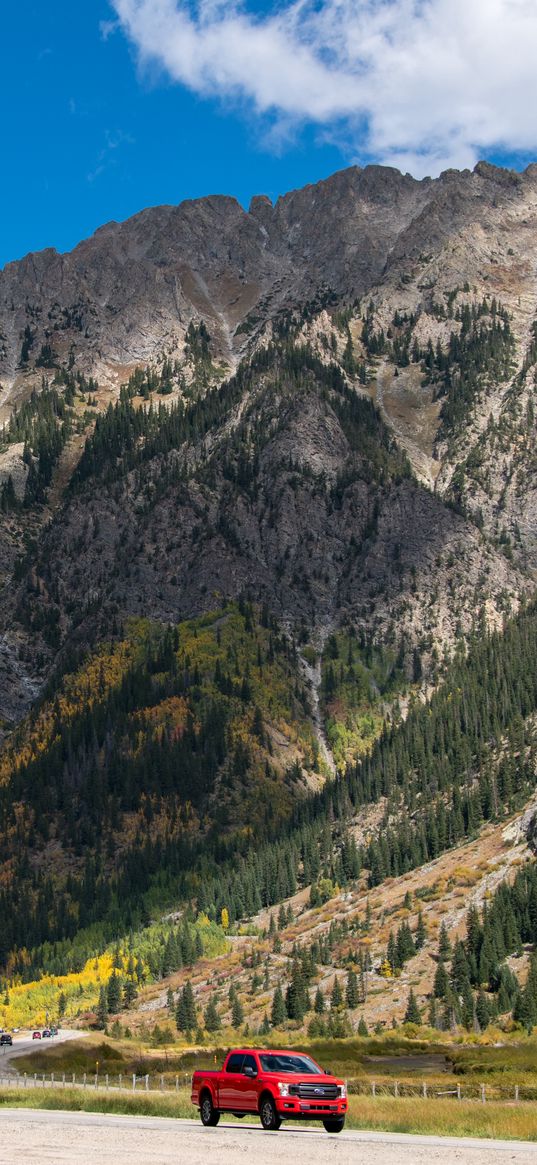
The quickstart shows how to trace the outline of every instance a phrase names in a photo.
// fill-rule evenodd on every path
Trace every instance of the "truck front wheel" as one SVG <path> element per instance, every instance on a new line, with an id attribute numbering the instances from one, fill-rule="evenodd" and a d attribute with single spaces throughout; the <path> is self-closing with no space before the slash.
<path id="1" fill-rule="evenodd" d="M 218 1124 L 220 1117 L 220 1112 L 214 1107 L 210 1093 L 205 1091 L 202 1096 L 200 1106 L 200 1115 L 203 1125 L 207 1127 L 213 1127 Z"/>
<path id="2" fill-rule="evenodd" d="M 282 1122 L 277 1112 L 273 1098 L 268 1093 L 261 1097 L 260 1108 L 260 1118 L 263 1128 L 267 1131 L 277 1131 L 280 1127 Z"/>
<path id="3" fill-rule="evenodd" d="M 330 1133 L 338 1133 L 342 1131 L 344 1127 L 345 1122 L 345 1118 L 334 1118 L 332 1119 L 327 1119 L 323 1120 L 323 1124 L 326 1131 Z"/>

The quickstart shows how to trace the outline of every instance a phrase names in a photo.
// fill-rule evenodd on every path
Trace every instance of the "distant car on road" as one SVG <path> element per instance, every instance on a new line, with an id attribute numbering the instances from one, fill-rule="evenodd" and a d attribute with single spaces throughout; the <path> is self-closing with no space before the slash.
<path id="1" fill-rule="evenodd" d="M 7 1033 L 3 1033 L 0 1037 L 0 1045 L 7 1045 L 12 1046 L 13 1040 L 11 1034 Z"/>
<path id="2" fill-rule="evenodd" d="M 48 1038 L 52 1035 L 50 1029 L 43 1029 L 42 1034 L 42 1038 Z"/>
<path id="3" fill-rule="evenodd" d="M 50 1036 L 53 1037 L 57 1035 L 58 1035 L 58 1030 L 55 1026 L 51 1026 L 50 1031 Z"/>
<path id="4" fill-rule="evenodd" d="M 34 1040 L 39 1039 L 40 1041 L 41 1037 L 41 1032 L 39 1031 L 34 1031 L 32 1037 Z"/>

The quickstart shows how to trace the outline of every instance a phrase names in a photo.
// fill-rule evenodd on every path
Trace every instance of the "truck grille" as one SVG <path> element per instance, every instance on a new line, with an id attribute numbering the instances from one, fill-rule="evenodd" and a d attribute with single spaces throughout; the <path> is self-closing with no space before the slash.
<path id="1" fill-rule="evenodd" d="M 295 1085 L 291 1085 L 289 1091 L 291 1095 L 297 1096 L 301 1099 L 314 1101 L 319 1100 L 336 1100 L 339 1094 L 339 1087 L 335 1084 L 327 1084 L 301 1083 Z"/>

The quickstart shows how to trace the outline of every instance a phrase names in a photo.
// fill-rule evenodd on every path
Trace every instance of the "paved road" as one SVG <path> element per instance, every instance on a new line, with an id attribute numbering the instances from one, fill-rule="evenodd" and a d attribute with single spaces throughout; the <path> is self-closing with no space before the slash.
<path id="1" fill-rule="evenodd" d="M 0 1109 L 0 1162 L 4 1165 L 162 1165 L 248 1165 L 253 1160 L 259 1165 L 340 1165 L 419 1165 L 537 1165 L 537 1144 L 450 1139 L 392 1134 L 350 1132 L 332 1136 L 314 1128 L 265 1133 L 260 1128 L 221 1124 L 217 1129 L 204 1129 L 199 1122 L 141 1117 L 109 1116 L 97 1114 Z"/>
<path id="2" fill-rule="evenodd" d="M 70 1040 L 84 1038 L 88 1033 L 67 1029 L 60 1029 L 55 1037 L 38 1040 L 34 1041 L 31 1034 L 23 1033 L 13 1035 L 13 1046 L 0 1046 L 0 1073 L 17 1073 L 16 1058 L 32 1052 L 42 1050 Z"/>

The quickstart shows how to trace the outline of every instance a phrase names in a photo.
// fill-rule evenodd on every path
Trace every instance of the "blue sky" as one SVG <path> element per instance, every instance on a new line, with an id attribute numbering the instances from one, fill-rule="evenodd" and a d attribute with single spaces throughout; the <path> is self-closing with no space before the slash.
<path id="1" fill-rule="evenodd" d="M 472 165 L 482 156 L 521 166 L 537 154 L 536 106 L 537 6 L 533 0 L 380 0 L 283 0 L 275 5 L 253 0 L 77 0 L 20 1 L 3 15 L 3 90 L 0 264 L 49 245 L 65 251 L 109 219 L 124 219 L 143 207 L 218 192 L 234 194 L 246 206 L 253 193 L 277 194 L 316 180 L 349 163 L 372 160 L 397 165 L 420 176 L 451 166 Z"/>

